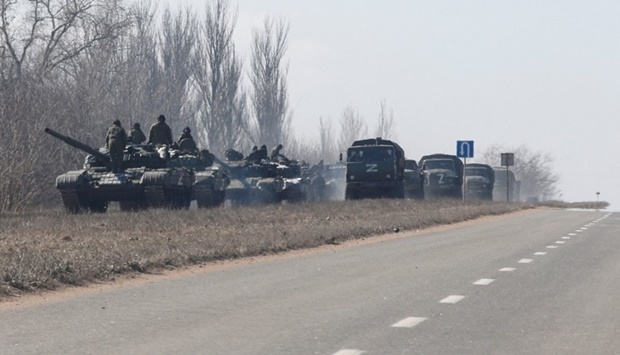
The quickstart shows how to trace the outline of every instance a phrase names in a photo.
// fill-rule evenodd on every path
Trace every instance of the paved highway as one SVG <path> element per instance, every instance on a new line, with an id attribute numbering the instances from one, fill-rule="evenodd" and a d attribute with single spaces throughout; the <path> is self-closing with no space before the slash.
<path id="1" fill-rule="evenodd" d="M 29 306 L 0 310 L 0 354 L 321 354 L 332 355 L 383 354 L 620 354 L 620 214 L 592 211 L 537 210 L 421 233 L 371 244 L 336 248 L 322 252 L 229 267 L 181 278 L 120 288 Z"/>

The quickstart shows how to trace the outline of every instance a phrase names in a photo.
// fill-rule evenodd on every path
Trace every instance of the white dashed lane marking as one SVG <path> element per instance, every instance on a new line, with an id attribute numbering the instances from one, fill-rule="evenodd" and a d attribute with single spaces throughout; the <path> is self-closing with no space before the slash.
<path id="1" fill-rule="evenodd" d="M 332 354 L 335 355 L 360 355 L 366 352 L 364 351 L 353 349 L 344 349 Z"/>
<path id="2" fill-rule="evenodd" d="M 478 285 L 485 286 L 490 284 L 496 280 L 492 279 L 488 279 L 484 278 L 479 280 L 475 282 L 474 281 L 474 285 Z"/>
<path id="3" fill-rule="evenodd" d="M 548 246 L 545 248 L 554 249 L 558 248 L 558 246 L 552 245 L 551 245 L 549 246 Z"/>
<path id="4" fill-rule="evenodd" d="M 557 241 L 554 243 L 559 244 L 564 244 L 567 242 L 563 241 Z"/>
<path id="5" fill-rule="evenodd" d="M 562 239 L 566 239 L 567 240 L 572 238 L 570 237 L 562 237 Z"/>
<path id="6" fill-rule="evenodd" d="M 547 252 L 537 252 L 535 253 L 534 254 L 534 255 L 541 256 L 543 256 L 547 254 Z"/>
<path id="7" fill-rule="evenodd" d="M 530 259 L 522 259 L 518 262 L 524 264 L 530 263 L 534 260 Z"/>
<path id="8" fill-rule="evenodd" d="M 501 269 L 498 271 L 505 272 L 511 272 L 516 270 L 516 268 L 506 267 Z"/>
<path id="9" fill-rule="evenodd" d="M 449 304 L 455 304 L 464 299 L 465 297 L 466 296 L 458 295 L 451 295 L 441 300 L 440 303 Z"/>
<path id="10" fill-rule="evenodd" d="M 567 235 L 571 236 L 575 236 L 578 234 L 574 233 L 570 233 Z"/>
<path id="11" fill-rule="evenodd" d="M 392 325 L 392 327 L 408 328 L 412 328 L 426 320 L 427 320 L 427 318 L 421 317 L 408 317 Z"/>

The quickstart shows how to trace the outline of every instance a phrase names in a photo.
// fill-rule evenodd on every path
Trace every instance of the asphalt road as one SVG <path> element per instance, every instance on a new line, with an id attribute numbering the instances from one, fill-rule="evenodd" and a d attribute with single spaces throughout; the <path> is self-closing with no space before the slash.
<path id="1" fill-rule="evenodd" d="M 529 213 L 512 215 L 450 229 L 418 234 L 373 244 L 336 249 L 295 258 L 285 258 L 226 268 L 182 278 L 109 290 L 41 304 L 0 311 L 0 354 L 332 354 L 345 355 L 368 354 L 620 354 L 620 213 L 588 211 L 541 210 Z"/>

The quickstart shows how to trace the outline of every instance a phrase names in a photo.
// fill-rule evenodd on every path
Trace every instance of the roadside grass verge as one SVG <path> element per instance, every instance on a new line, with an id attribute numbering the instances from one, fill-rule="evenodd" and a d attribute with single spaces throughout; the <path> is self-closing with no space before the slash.
<path id="1" fill-rule="evenodd" d="M 534 204 L 537 206 L 541 206 L 555 208 L 562 208 L 583 209 L 587 209 L 600 210 L 605 209 L 609 207 L 609 203 L 604 201 L 595 201 L 573 202 L 568 202 L 553 200 L 541 202 Z"/>
<path id="2" fill-rule="evenodd" d="M 20 294 L 54 289 L 68 285 L 83 285 L 98 281 L 112 279 L 117 275 L 135 272 L 152 273 L 167 269 L 214 261 L 278 253 L 397 231 L 421 229 L 439 225 L 451 224 L 483 216 L 503 214 L 531 207 L 531 205 L 482 202 L 386 200 L 338 201 L 312 204 L 270 205 L 257 207 L 184 210 L 180 211 L 158 210 L 124 213 L 113 210 L 105 214 L 66 215 L 63 210 L 47 210 L 15 214 L 0 214 L 0 301 Z"/>

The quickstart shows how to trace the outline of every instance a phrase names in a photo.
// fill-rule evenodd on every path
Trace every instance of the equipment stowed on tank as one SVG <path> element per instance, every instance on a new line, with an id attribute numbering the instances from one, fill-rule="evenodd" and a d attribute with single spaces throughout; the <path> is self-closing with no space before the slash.
<path id="1" fill-rule="evenodd" d="M 109 202 L 118 200 L 121 210 L 143 209 L 148 207 L 179 208 L 188 208 L 190 203 L 192 188 L 195 181 L 194 171 L 183 167 L 168 167 L 166 157 L 163 157 L 150 146 L 144 145 L 127 145 L 123 159 L 123 171 L 116 173 L 110 172 L 110 159 L 109 152 L 104 148 L 96 149 L 46 127 L 45 132 L 73 147 L 88 153 L 83 169 L 67 172 L 57 177 L 56 186 L 60 192 L 65 209 L 70 213 L 91 212 L 106 212 Z"/>

